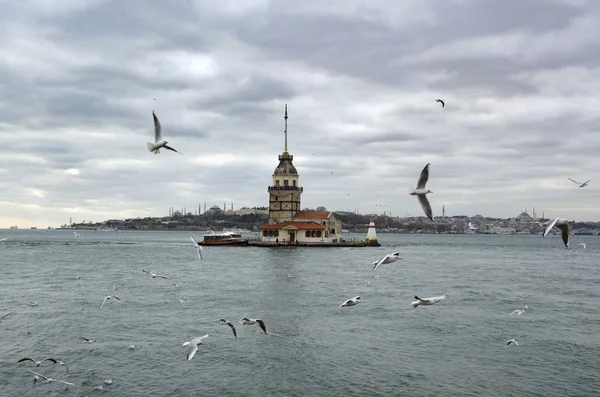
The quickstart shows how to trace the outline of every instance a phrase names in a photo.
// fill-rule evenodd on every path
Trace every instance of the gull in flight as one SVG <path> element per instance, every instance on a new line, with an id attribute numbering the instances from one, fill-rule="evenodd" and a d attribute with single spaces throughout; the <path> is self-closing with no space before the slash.
<path id="1" fill-rule="evenodd" d="M 521 315 L 527 308 L 528 310 L 528 306 L 526 306 L 522 309 L 517 309 L 510 313 L 510 315 L 512 315 L 516 313 L 517 315 Z"/>
<path id="2" fill-rule="evenodd" d="M 433 305 L 445 299 L 446 296 L 444 295 L 422 299 L 415 295 L 414 298 L 417 299 L 410 304 L 414 307 L 412 308 L 416 308 L 421 305 Z"/>
<path id="3" fill-rule="evenodd" d="M 179 299 L 179 303 L 183 306 L 184 306 L 184 302 L 186 301 L 185 297 L 184 299 Z"/>
<path id="4" fill-rule="evenodd" d="M 417 184 L 417 188 L 409 194 L 417 196 L 423 210 L 428 218 L 433 221 L 432 210 L 429 202 L 426 196 L 429 193 L 434 193 L 430 190 L 425 188 L 428 181 L 429 175 L 429 168 L 430 162 L 424 168 L 421 173 Z"/>
<path id="5" fill-rule="evenodd" d="M 582 183 L 577 181 L 570 178 L 567 178 L 570 180 L 575 183 L 579 185 L 580 188 L 586 187 L 589 183 L 592 180 L 589 180 L 585 182 Z"/>
<path id="6" fill-rule="evenodd" d="M 39 304 L 38 303 L 37 301 L 33 302 L 35 301 L 30 301 L 29 303 L 31 307 L 35 307 Z"/>
<path id="7" fill-rule="evenodd" d="M 194 245 L 196 249 L 197 253 L 198 256 L 201 261 L 202 259 L 202 254 L 203 248 L 196 242 L 192 236 L 190 236 L 190 238 Z"/>
<path id="8" fill-rule="evenodd" d="M 237 339 L 237 335 L 235 327 L 230 321 L 223 319 L 217 320 L 220 321 L 221 325 L 223 325 L 227 324 L 232 330 L 235 338 Z M 263 324 L 264 326 L 264 323 Z"/>
<path id="9" fill-rule="evenodd" d="M 193 358 L 196 353 L 198 349 L 198 344 L 203 344 L 202 340 L 210 335 L 206 334 L 206 335 L 191 340 L 191 341 L 182 343 L 182 346 L 187 346 L 189 345 L 187 353 L 187 360 L 189 361 Z"/>
<path id="10" fill-rule="evenodd" d="M 159 154 L 161 147 L 175 152 L 181 154 L 183 154 L 174 149 L 167 145 L 168 142 L 163 140 L 162 135 L 162 128 L 160 123 L 154 111 L 152 112 L 153 116 L 155 131 L 155 144 L 148 142 L 147 146 L 150 152 L 154 152 L 154 154 Z"/>
<path id="11" fill-rule="evenodd" d="M 399 252 L 395 252 L 385 256 L 379 260 L 372 263 L 374 266 L 372 270 L 376 270 L 381 264 L 387 264 L 392 263 L 399 259 L 401 259 L 399 256 Z"/>
<path id="12" fill-rule="evenodd" d="M 568 220 L 564 219 L 557 218 L 551 222 L 549 222 L 543 234 L 543 238 L 547 235 L 554 226 L 561 230 L 562 239 L 566 248 L 568 248 L 569 244 L 570 230 Z"/>
<path id="13" fill-rule="evenodd" d="M 507 346 L 511 344 L 512 343 L 513 343 L 517 346 L 518 346 L 518 342 L 514 339 L 511 339 L 507 341 Z"/>
<path id="14" fill-rule="evenodd" d="M 258 324 L 263 332 L 264 332 L 264 334 L 268 335 L 268 332 L 265 324 L 263 320 L 259 319 L 250 319 L 246 317 L 245 317 L 240 320 L 241 324 L 245 325 L 249 325 Z"/>
<path id="15" fill-rule="evenodd" d="M 586 248 L 586 244 L 584 243 L 580 243 L 577 245 L 583 248 Z"/>
<path id="16" fill-rule="evenodd" d="M 444 109 L 445 105 L 445 104 L 443 100 L 441 99 L 437 99 L 434 101 L 441 103 L 441 104 Z"/>
<path id="17" fill-rule="evenodd" d="M 106 296 L 103 301 L 100 307 L 99 306 L 99 310 L 101 309 L 106 302 L 106 301 L 112 299 L 110 298 L 114 298 L 120 301 L 121 299 L 116 296 Z"/>
<path id="18" fill-rule="evenodd" d="M 80 234 L 76 233 L 78 232 L 73 232 L 75 238 L 78 239 L 80 238 Z"/>
<path id="19" fill-rule="evenodd" d="M 142 269 L 142 271 L 146 273 L 151 275 L 153 279 L 154 278 L 159 277 L 159 278 L 168 279 L 168 277 L 156 274 L 153 273 L 147 270 Z"/>
<path id="20" fill-rule="evenodd" d="M 53 362 L 51 363 L 56 364 L 58 361 L 52 358 L 49 358 L 39 361 L 33 359 L 28 357 L 27 357 L 19 360 L 18 359 L 18 363 L 25 361 L 31 361 L 36 365 L 34 366 L 39 367 L 43 362 L 48 361 Z"/>
<path id="21" fill-rule="evenodd" d="M 7 238 L 0 238 L 0 242 L 3 241 L 7 241 Z"/>
<path id="22" fill-rule="evenodd" d="M 347 307 L 356 305 L 361 302 L 360 301 L 361 297 L 360 296 L 356 296 L 356 297 L 349 299 L 343 302 L 340 306 L 341 307 Z"/>
<path id="23" fill-rule="evenodd" d="M 83 341 L 84 339 L 84 343 L 93 343 L 94 341 L 93 339 L 89 339 L 84 337 L 80 337 Z"/>
<path id="24" fill-rule="evenodd" d="M 59 380 L 55 380 L 51 378 L 49 378 L 41 374 L 35 372 L 28 369 L 28 371 L 34 374 L 35 375 L 45 379 L 45 383 L 58 382 L 68 385 L 74 385 L 74 383 L 67 382 Z M 38 380 L 36 379 L 34 378 L 34 380 Z"/>

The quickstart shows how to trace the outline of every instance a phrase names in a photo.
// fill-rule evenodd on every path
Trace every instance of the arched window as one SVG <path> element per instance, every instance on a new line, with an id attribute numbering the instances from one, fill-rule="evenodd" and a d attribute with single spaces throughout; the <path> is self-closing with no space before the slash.
<path id="1" fill-rule="evenodd" d="M 325 233 L 325 238 L 328 238 L 329 236 L 329 231 L 326 230 Z"/>

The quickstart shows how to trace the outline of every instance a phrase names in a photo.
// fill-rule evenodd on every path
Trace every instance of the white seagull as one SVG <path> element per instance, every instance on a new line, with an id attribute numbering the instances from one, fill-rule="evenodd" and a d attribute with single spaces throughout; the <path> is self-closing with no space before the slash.
<path id="1" fill-rule="evenodd" d="M 232 330 L 235 338 L 237 339 L 237 335 L 235 327 L 230 321 L 223 319 L 218 320 L 220 321 L 221 325 L 223 325 L 227 324 Z M 263 324 L 264 326 L 264 323 Z"/>
<path id="2" fill-rule="evenodd" d="M 121 299 L 116 296 L 106 296 L 103 301 L 100 307 L 99 306 L 99 311 L 102 308 L 106 301 L 112 299 L 110 298 L 114 298 L 120 301 L 120 300 Z"/>
<path id="3" fill-rule="evenodd" d="M 582 183 L 577 181 L 570 178 L 567 178 L 570 180 L 575 183 L 579 185 L 580 188 L 586 187 L 589 183 L 592 180 L 589 180 L 585 182 Z"/>
<path id="4" fill-rule="evenodd" d="M 32 373 L 37 376 L 41 377 L 45 379 L 45 383 L 58 382 L 68 385 L 74 385 L 74 383 L 67 382 L 59 380 L 55 380 L 51 378 L 49 378 L 41 374 L 35 372 L 28 369 L 28 371 Z M 33 378 L 36 380 L 38 379 Z"/>
<path id="5" fill-rule="evenodd" d="M 399 256 L 399 252 L 395 252 L 385 256 L 379 260 L 372 263 L 374 266 L 372 270 L 376 270 L 381 264 L 387 264 L 392 263 L 399 259 L 401 259 Z"/>
<path id="6" fill-rule="evenodd" d="M 93 339 L 89 339 L 84 337 L 80 337 L 84 342 L 85 343 L 93 343 L 94 341 Z"/>
<path id="7" fill-rule="evenodd" d="M 526 306 L 522 309 L 517 309 L 510 313 L 510 315 L 511 315 L 515 314 L 520 315 L 527 309 L 528 309 L 528 306 Z"/>
<path id="8" fill-rule="evenodd" d="M 155 131 L 155 144 L 148 142 L 147 146 L 150 152 L 154 152 L 154 154 L 159 154 L 161 147 L 175 152 L 181 154 L 183 154 L 174 149 L 167 145 L 168 142 L 163 140 L 162 135 L 162 128 L 160 123 L 154 111 L 152 112 L 153 116 Z"/>
<path id="9" fill-rule="evenodd" d="M 513 343 L 517 346 L 518 346 L 518 342 L 514 339 L 511 339 L 507 341 L 507 346 L 511 344 L 512 343 Z"/>
<path id="10" fill-rule="evenodd" d="M 580 243 L 577 245 L 585 249 L 586 248 L 586 244 L 584 243 Z"/>
<path id="11" fill-rule="evenodd" d="M 347 307 L 356 305 L 361 302 L 360 301 L 361 297 L 360 296 L 356 296 L 356 297 L 349 299 L 343 302 L 340 306 L 341 307 Z"/>
<path id="12" fill-rule="evenodd" d="M 416 188 L 410 195 L 415 195 L 417 196 L 423 210 L 428 218 L 433 221 L 432 210 L 429 202 L 426 196 L 429 193 L 434 193 L 430 190 L 425 188 L 428 181 L 429 175 L 429 170 L 430 162 L 424 168 L 421 173 Z"/>
<path id="13" fill-rule="evenodd" d="M 210 335 L 206 334 L 206 335 L 191 340 L 191 341 L 182 343 L 182 346 L 187 346 L 189 345 L 187 352 L 187 360 L 189 361 L 193 358 L 196 353 L 198 349 L 198 344 L 203 344 L 202 340 Z"/>
<path id="14" fill-rule="evenodd" d="M 190 236 L 190 238 L 194 245 L 196 249 L 197 253 L 198 256 L 201 261 L 202 259 L 202 254 L 203 248 L 196 242 L 192 236 Z"/>
<path id="15" fill-rule="evenodd" d="M 159 278 L 168 279 L 168 277 L 156 274 L 153 273 L 147 270 L 142 269 L 142 271 L 146 273 L 151 275 L 153 279 L 154 278 L 159 277 Z"/>
<path id="16" fill-rule="evenodd" d="M 569 244 L 570 230 L 568 220 L 564 219 L 557 218 L 551 222 L 549 222 L 543 234 L 543 238 L 547 235 L 554 226 L 561 230 L 562 239 L 566 248 L 568 248 Z"/>
<path id="17" fill-rule="evenodd" d="M 258 323 L 264 334 L 268 335 L 268 332 L 265 324 L 263 320 L 259 319 L 250 319 L 246 317 L 245 317 L 240 320 L 240 324 L 247 325 L 252 325 Z"/>
<path id="18" fill-rule="evenodd" d="M 76 232 L 73 232 L 75 238 L 78 239 L 79 239 L 80 236 L 81 235 Z"/>
<path id="19" fill-rule="evenodd" d="M 446 296 L 444 295 L 422 299 L 415 295 L 414 298 L 417 299 L 410 304 L 415 308 L 416 308 L 421 305 L 433 305 L 445 299 Z"/>

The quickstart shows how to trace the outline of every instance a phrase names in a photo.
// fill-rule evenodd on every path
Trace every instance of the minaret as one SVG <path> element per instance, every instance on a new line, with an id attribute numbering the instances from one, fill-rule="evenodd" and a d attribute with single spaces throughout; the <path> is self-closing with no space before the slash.
<path id="1" fill-rule="evenodd" d="M 287 125 L 288 115 L 286 103 L 284 113 L 284 152 L 278 157 L 279 164 L 274 171 L 272 178 L 272 185 L 268 187 L 269 197 L 269 223 L 272 224 L 288 221 L 292 221 L 294 217 L 301 209 L 301 195 L 303 188 L 299 186 L 299 175 L 293 163 L 293 156 L 288 153 Z"/>
<path id="2" fill-rule="evenodd" d="M 445 218 L 445 206 L 443 206 L 442 215 L 443 213 L 442 217 Z"/>

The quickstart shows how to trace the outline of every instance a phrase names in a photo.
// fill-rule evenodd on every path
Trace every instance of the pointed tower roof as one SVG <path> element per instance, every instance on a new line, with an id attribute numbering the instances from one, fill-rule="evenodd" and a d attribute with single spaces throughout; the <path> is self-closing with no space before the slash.
<path id="1" fill-rule="evenodd" d="M 284 150 L 282 154 L 278 157 L 280 162 L 274 171 L 273 175 L 288 176 L 286 175 L 298 176 L 297 170 L 293 164 L 293 155 L 290 155 L 287 151 L 287 121 L 288 117 L 287 108 L 287 103 L 285 106 L 285 111 L 284 115 L 285 125 L 284 131 L 285 137 Z"/>

